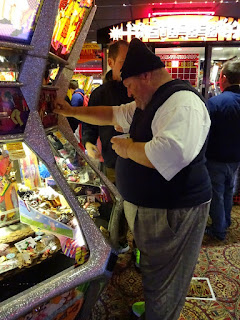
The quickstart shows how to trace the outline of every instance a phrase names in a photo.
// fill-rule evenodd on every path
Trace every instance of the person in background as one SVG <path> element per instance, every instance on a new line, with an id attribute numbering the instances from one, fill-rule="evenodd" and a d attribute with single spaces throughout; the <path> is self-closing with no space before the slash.
<path id="1" fill-rule="evenodd" d="M 64 101 L 56 101 L 55 112 L 67 116 L 71 115 L 87 123 L 102 125 L 118 125 L 129 130 L 131 138 L 125 139 L 115 137 L 111 139 L 113 149 L 118 155 L 116 166 L 117 187 L 124 200 L 124 210 L 129 226 L 133 233 L 136 244 L 141 253 L 140 261 L 145 301 L 133 305 L 134 313 L 146 320 L 177 320 L 184 304 L 185 299 L 198 257 L 208 217 L 211 195 L 211 183 L 205 163 L 206 141 L 210 126 L 210 118 L 203 99 L 199 94 L 190 84 L 178 79 L 174 81 L 165 68 L 164 63 L 153 53 L 139 39 L 135 38 L 130 43 L 128 52 L 121 73 L 123 83 L 127 89 L 129 97 L 133 97 L 135 101 L 121 106 L 105 107 L 72 108 Z"/>
<path id="2" fill-rule="evenodd" d="M 109 46 L 108 60 L 108 64 L 111 69 L 106 75 L 104 83 L 93 91 L 90 97 L 89 104 L 91 106 L 107 105 L 105 106 L 120 105 L 132 101 L 133 99 L 128 97 L 126 88 L 124 86 L 121 80 L 121 73 L 120 71 L 124 62 L 128 49 L 129 43 L 123 40 L 120 40 L 113 43 Z M 116 153 L 112 150 L 112 145 L 110 141 L 112 137 L 122 133 L 116 131 L 113 126 L 95 126 L 84 123 L 82 125 L 82 142 L 86 149 L 89 157 L 96 159 L 100 159 L 102 155 L 104 162 L 102 164 L 101 169 L 107 177 L 112 183 L 116 183 L 115 174 L 115 166 L 117 157 Z M 128 251 L 129 247 L 126 238 L 127 228 L 127 223 L 123 214 L 120 221 L 120 243 L 119 254 Z M 102 149 L 102 154 L 98 148 L 97 143 L 98 136 L 100 138 Z"/>
<path id="3" fill-rule="evenodd" d="M 124 62 L 128 49 L 129 43 L 123 40 L 119 40 L 109 46 L 108 60 L 108 64 L 111 69 L 105 76 L 104 84 L 95 89 L 90 96 L 89 105 L 94 106 L 104 105 L 108 106 L 119 105 L 132 101 L 132 99 L 128 97 L 126 88 L 124 86 L 121 80 L 121 73 L 120 71 Z M 110 141 L 112 137 L 122 133 L 116 131 L 113 126 L 94 126 L 89 124 L 83 123 L 82 141 L 86 149 L 89 156 L 95 159 L 100 159 L 101 153 L 97 146 L 97 140 L 99 136 L 102 146 L 102 154 L 104 161 L 102 170 L 111 182 L 115 183 L 115 165 L 117 157 L 116 153 L 112 149 L 112 145 Z"/>
<path id="4" fill-rule="evenodd" d="M 227 228 L 231 225 L 231 214 L 233 199 L 234 178 L 238 168 L 240 160 L 240 74 L 240 60 L 233 60 L 224 64 L 220 74 L 219 82 L 222 93 L 220 95 L 213 97 L 208 100 L 208 105 L 211 121 L 211 125 L 208 145 L 206 153 L 207 161 L 207 166 L 211 180 L 213 196 L 210 208 L 210 216 L 213 223 L 205 229 L 207 234 L 220 240 L 225 240 Z"/>
<path id="5" fill-rule="evenodd" d="M 74 107 L 79 107 L 83 106 L 84 92 L 84 90 L 78 88 L 78 81 L 76 80 L 70 80 L 69 87 L 70 94 L 72 95 L 70 100 L 68 94 L 65 98 L 66 101 Z M 70 126 L 73 132 L 77 129 L 79 124 L 82 122 L 73 117 L 69 117 L 67 118 Z"/>

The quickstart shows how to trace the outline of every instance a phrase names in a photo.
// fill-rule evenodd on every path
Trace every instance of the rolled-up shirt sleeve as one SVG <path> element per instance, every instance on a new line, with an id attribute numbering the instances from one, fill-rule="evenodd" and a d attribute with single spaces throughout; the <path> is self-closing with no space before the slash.
<path id="1" fill-rule="evenodd" d="M 119 126 L 121 126 L 124 132 L 124 133 L 128 133 L 129 131 L 133 116 L 136 108 L 136 104 L 135 101 L 132 101 L 132 102 L 118 106 L 114 106 L 113 109 L 113 115 L 117 122 Z"/>
<path id="2" fill-rule="evenodd" d="M 192 92 L 188 91 L 180 91 L 173 94 L 156 112 L 152 122 L 153 139 L 145 144 L 145 152 L 148 159 L 164 178 L 169 181 L 182 169 L 192 162 L 199 153 L 207 137 L 210 126 L 210 118 L 206 106 L 198 96 Z"/>

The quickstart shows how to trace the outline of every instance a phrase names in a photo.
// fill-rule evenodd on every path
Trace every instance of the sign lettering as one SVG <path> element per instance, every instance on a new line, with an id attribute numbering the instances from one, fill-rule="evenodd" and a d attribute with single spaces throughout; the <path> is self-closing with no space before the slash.
<path id="1" fill-rule="evenodd" d="M 182 41 L 231 41 L 240 40 L 240 19 L 236 20 L 224 17 L 199 15 L 175 15 L 173 16 L 165 16 L 150 18 L 146 18 L 141 20 L 137 20 L 133 22 L 128 22 L 125 27 L 123 24 L 114 26 L 110 30 L 110 39 L 115 40 L 124 39 L 129 41 L 134 37 L 140 38 L 145 42 L 159 42 Z"/>

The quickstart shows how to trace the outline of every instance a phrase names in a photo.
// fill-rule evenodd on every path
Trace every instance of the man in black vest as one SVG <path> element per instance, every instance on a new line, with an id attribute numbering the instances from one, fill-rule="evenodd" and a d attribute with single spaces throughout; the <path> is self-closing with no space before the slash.
<path id="1" fill-rule="evenodd" d="M 124 210 L 129 226 L 133 233 L 136 244 L 141 253 L 140 264 L 143 280 L 145 303 L 138 303 L 133 306 L 133 311 L 144 319 L 151 320 L 177 320 L 184 303 L 187 292 L 199 253 L 208 215 L 211 196 L 211 184 L 205 164 L 205 157 L 206 141 L 210 125 L 210 119 L 205 104 L 197 91 L 184 81 L 178 80 L 173 80 L 165 68 L 163 62 L 154 54 L 139 39 L 133 39 L 130 44 L 126 59 L 122 68 L 122 75 L 123 83 L 127 88 L 129 96 L 133 97 L 135 101 L 121 106 L 85 108 L 89 111 L 76 111 L 63 101 L 57 101 L 55 112 L 66 116 L 70 115 L 89 123 L 101 125 L 119 125 L 125 130 L 130 132 L 130 138 L 126 139 L 117 137 L 111 139 L 115 152 L 119 155 L 116 166 L 117 186 L 124 200 Z"/>

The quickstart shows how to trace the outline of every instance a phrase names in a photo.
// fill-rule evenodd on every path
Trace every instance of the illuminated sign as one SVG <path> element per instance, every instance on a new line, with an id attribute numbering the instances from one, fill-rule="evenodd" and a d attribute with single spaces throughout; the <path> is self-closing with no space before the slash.
<path id="1" fill-rule="evenodd" d="M 77 64 L 81 64 L 85 63 L 89 61 L 94 61 L 98 60 L 101 61 L 102 57 L 102 53 L 101 46 L 96 43 L 85 43 L 83 46 L 81 51 L 79 61 L 78 59 Z"/>
<path id="2" fill-rule="evenodd" d="M 172 60 L 170 61 L 175 60 L 198 60 L 199 58 L 199 54 L 157 54 L 160 58 L 162 60 Z"/>
<path id="3" fill-rule="evenodd" d="M 236 20 L 233 18 L 220 17 L 216 16 L 196 15 L 176 15 L 174 16 L 165 16 L 141 19 L 133 22 L 128 22 L 124 25 L 113 26 L 110 30 L 110 39 L 115 40 L 124 39 L 128 41 L 135 37 L 139 38 L 144 42 L 151 42 L 194 41 L 225 41 L 240 40 L 240 19 Z"/>
<path id="4" fill-rule="evenodd" d="M 199 58 L 199 54 L 157 54 L 164 63 L 166 68 L 173 79 L 179 79 L 186 80 L 190 83 L 195 87 L 199 86 L 198 85 L 198 72 Z"/>

